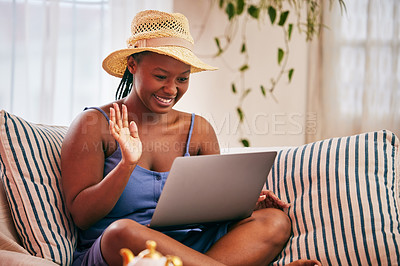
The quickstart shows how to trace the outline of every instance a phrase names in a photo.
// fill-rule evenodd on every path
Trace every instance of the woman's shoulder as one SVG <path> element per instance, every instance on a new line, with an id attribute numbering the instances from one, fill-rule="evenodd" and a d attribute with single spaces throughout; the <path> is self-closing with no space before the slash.
<path id="1" fill-rule="evenodd" d="M 99 126 L 105 122 L 109 122 L 107 121 L 108 113 L 103 109 L 105 108 L 97 107 L 87 107 L 79 113 L 75 118 L 71 124 L 69 128 L 73 128 L 77 126 L 80 127 L 84 126 L 85 127 L 94 127 Z"/>
<path id="2" fill-rule="evenodd" d="M 96 136 L 102 138 L 103 133 L 108 133 L 108 127 L 109 107 L 112 103 L 101 106 L 89 106 L 84 108 L 75 118 L 70 125 L 67 135 L 72 136 L 74 140 L 79 137 L 84 139 L 85 137 L 92 138 L 96 138 Z"/>
<path id="3" fill-rule="evenodd" d="M 99 106 L 88 106 L 83 109 L 76 117 L 72 123 L 74 124 L 75 123 L 82 124 L 86 126 L 96 125 L 100 125 L 97 123 L 104 124 L 101 122 L 108 122 L 105 124 L 108 124 L 110 109 L 112 106 L 114 102 L 112 102 Z"/>
<path id="4" fill-rule="evenodd" d="M 198 114 L 194 113 L 187 112 L 178 110 L 173 110 L 175 113 L 175 117 L 178 119 L 182 120 L 182 119 L 186 120 L 190 120 L 194 119 L 195 121 L 197 120 L 201 123 L 208 123 L 208 121 L 202 116 Z"/>
<path id="5" fill-rule="evenodd" d="M 212 129 L 212 127 L 209 121 L 201 115 L 198 114 L 181 111 L 176 111 L 175 109 L 176 114 L 175 116 L 177 121 L 180 123 L 190 124 L 193 123 L 193 130 L 195 130 L 198 132 L 200 132 L 204 130 L 208 130 Z"/>
<path id="6" fill-rule="evenodd" d="M 195 116 L 194 127 L 194 131 L 195 129 L 198 134 L 206 134 L 206 135 L 212 132 L 213 134 L 214 130 L 214 129 L 210 122 L 205 117 L 196 114 Z"/>
<path id="7" fill-rule="evenodd" d="M 192 133 L 190 147 L 190 154 L 214 154 L 219 153 L 219 146 L 216 134 L 214 128 L 210 122 L 204 117 L 202 115 L 194 114 L 194 120 L 192 126 Z M 193 113 L 179 112 L 180 116 L 184 119 L 186 123 L 193 118 Z"/>

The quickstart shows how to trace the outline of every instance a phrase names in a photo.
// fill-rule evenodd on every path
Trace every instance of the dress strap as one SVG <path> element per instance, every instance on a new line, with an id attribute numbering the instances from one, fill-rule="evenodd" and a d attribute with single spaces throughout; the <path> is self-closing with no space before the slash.
<path id="1" fill-rule="evenodd" d="M 186 150 L 184 156 L 190 156 L 189 149 L 191 138 L 193 130 L 195 115 L 196 114 L 192 113 L 191 118 L 191 123 L 189 131 L 188 138 L 186 145 Z"/>
<path id="2" fill-rule="evenodd" d="M 85 106 L 84 111 L 89 109 L 93 109 L 97 110 L 102 113 L 109 123 L 109 119 L 110 120 L 108 116 L 101 108 L 97 107 L 86 107 Z"/>

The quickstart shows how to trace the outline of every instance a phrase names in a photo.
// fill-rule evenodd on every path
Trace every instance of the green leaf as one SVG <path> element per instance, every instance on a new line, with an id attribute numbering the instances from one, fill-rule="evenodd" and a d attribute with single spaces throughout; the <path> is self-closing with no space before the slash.
<path id="1" fill-rule="evenodd" d="M 248 14 L 254 18 L 257 19 L 259 18 L 259 14 L 260 10 L 259 8 L 253 5 L 250 5 L 250 6 L 247 11 L 248 11 Z"/>
<path id="2" fill-rule="evenodd" d="M 286 12 L 281 13 L 280 18 L 278 25 L 281 26 L 283 26 L 285 23 L 289 14 L 289 11 L 284 11 Z"/>
<path id="3" fill-rule="evenodd" d="M 242 109 L 239 107 L 237 107 L 237 111 L 239 118 L 240 122 L 243 122 L 244 118 L 244 115 Z"/>
<path id="4" fill-rule="evenodd" d="M 248 140 L 246 139 L 241 139 L 241 142 L 244 147 L 250 147 L 250 144 Z"/>
<path id="5" fill-rule="evenodd" d="M 243 92 L 242 99 L 243 99 L 251 92 L 251 88 L 248 89 Z"/>
<path id="6" fill-rule="evenodd" d="M 223 50 L 220 45 L 220 41 L 218 37 L 215 37 L 215 40 L 218 50 L 217 56 L 221 54 L 223 51 Z"/>
<path id="7" fill-rule="evenodd" d="M 289 82 L 291 82 L 294 70 L 293 68 L 289 70 L 288 75 Z"/>
<path id="8" fill-rule="evenodd" d="M 243 66 L 239 68 L 239 71 L 243 72 L 247 70 L 248 70 L 249 66 L 247 64 L 243 65 Z"/>
<path id="9" fill-rule="evenodd" d="M 247 44 L 243 43 L 241 49 L 241 53 L 245 53 L 246 51 L 246 45 Z"/>
<path id="10" fill-rule="evenodd" d="M 236 87 L 234 83 L 233 82 L 231 86 L 232 88 L 232 92 L 236 94 L 237 92 Z"/>
<path id="11" fill-rule="evenodd" d="M 225 1 L 224 0 L 220 0 L 219 3 L 219 7 L 222 9 Z"/>
<path id="12" fill-rule="evenodd" d="M 244 10 L 245 2 L 244 0 L 237 0 L 236 3 L 236 14 L 238 15 L 242 14 L 243 10 Z"/>
<path id="13" fill-rule="evenodd" d="M 266 91 L 264 86 L 262 85 L 260 86 L 261 92 L 265 98 L 266 95 Z"/>
<path id="14" fill-rule="evenodd" d="M 276 17 L 276 10 L 273 6 L 269 6 L 268 9 L 268 14 L 270 18 L 271 24 L 274 24 Z"/>
<path id="15" fill-rule="evenodd" d="M 284 57 L 284 53 L 283 49 L 279 48 L 278 51 L 278 64 L 280 65 L 283 58 Z"/>
<path id="16" fill-rule="evenodd" d="M 220 42 L 218 37 L 215 37 L 215 41 L 218 48 L 221 50 Z"/>
<path id="17" fill-rule="evenodd" d="M 288 27 L 288 39 L 290 42 L 293 27 L 293 24 L 289 24 Z"/>
<path id="18" fill-rule="evenodd" d="M 235 8 L 233 4 L 234 3 L 229 2 L 231 3 L 228 3 L 227 8 L 226 6 L 225 12 L 228 16 L 228 19 L 231 20 L 235 15 Z"/>

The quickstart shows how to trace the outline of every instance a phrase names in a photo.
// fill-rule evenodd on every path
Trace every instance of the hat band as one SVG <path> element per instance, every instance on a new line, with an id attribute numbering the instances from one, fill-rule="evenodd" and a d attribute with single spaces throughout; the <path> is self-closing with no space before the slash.
<path id="1" fill-rule="evenodd" d="M 193 50 L 194 46 L 192 43 L 184 39 L 175 37 L 162 37 L 158 38 L 155 38 L 138 40 L 137 42 L 133 44 L 129 44 L 128 48 L 144 48 L 151 47 L 170 46 L 178 46 L 186 48 L 190 50 Z"/>

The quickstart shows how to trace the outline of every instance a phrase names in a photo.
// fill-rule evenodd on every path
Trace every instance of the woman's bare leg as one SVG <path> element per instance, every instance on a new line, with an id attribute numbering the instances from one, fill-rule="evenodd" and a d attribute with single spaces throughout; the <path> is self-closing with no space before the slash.
<path id="1" fill-rule="evenodd" d="M 154 240 L 157 244 L 157 250 L 164 255 L 174 255 L 178 256 L 182 259 L 185 266 L 198 265 L 266 265 L 274 259 L 281 251 L 291 234 L 291 224 L 289 219 L 286 214 L 281 211 L 276 209 L 269 208 L 260 210 L 254 212 L 252 216 L 237 223 L 232 226 L 227 234 L 214 244 L 206 254 L 202 254 L 159 232 L 137 223 L 131 220 L 120 220 L 112 224 L 104 233 L 101 242 L 101 247 L 102 253 L 106 261 L 110 265 L 122 265 L 122 258 L 118 251 L 122 248 L 128 248 L 136 255 L 146 248 L 145 243 L 148 240 Z M 292 265 L 309 265 L 320 264 L 315 261 L 302 260 Z"/>
<path id="2" fill-rule="evenodd" d="M 260 210 L 254 212 L 252 216 L 238 223 L 232 227 L 229 233 L 216 242 L 206 254 L 207 255 L 227 265 L 266 265 L 272 261 L 281 251 L 285 245 L 291 234 L 291 224 L 290 220 L 286 214 L 278 209 L 269 208 Z"/>
<path id="3" fill-rule="evenodd" d="M 115 222 L 106 229 L 101 240 L 101 248 L 102 254 L 108 264 L 112 266 L 114 265 L 118 266 L 122 266 L 122 258 L 119 252 L 121 248 L 128 248 L 136 255 L 146 248 L 145 242 L 148 240 L 154 240 L 157 244 L 157 251 L 161 252 L 164 255 L 175 255 L 181 258 L 185 266 L 194 265 L 224 265 L 206 255 L 196 251 L 186 246 L 164 234 L 128 219 L 124 219 Z"/>

